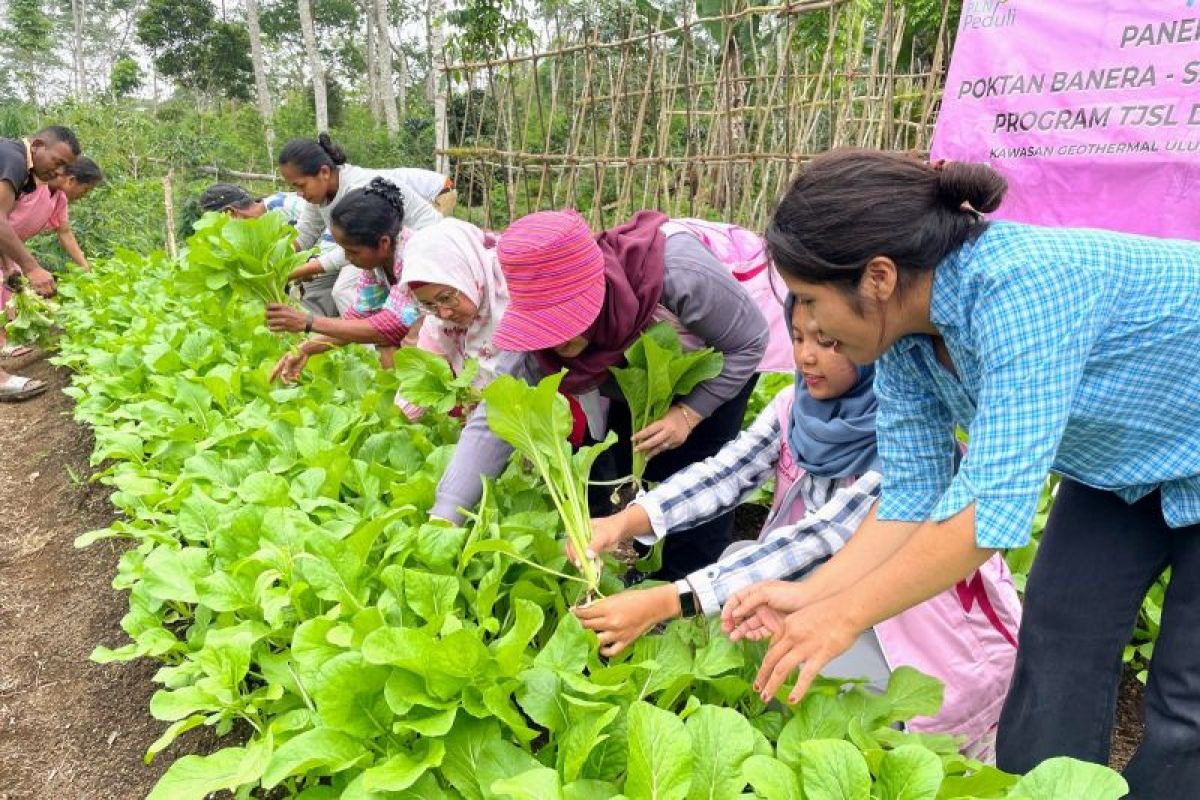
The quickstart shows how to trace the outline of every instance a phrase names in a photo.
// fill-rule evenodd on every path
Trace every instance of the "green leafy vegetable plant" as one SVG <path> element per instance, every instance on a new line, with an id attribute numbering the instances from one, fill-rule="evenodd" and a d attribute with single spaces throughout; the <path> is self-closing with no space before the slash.
<path id="1" fill-rule="evenodd" d="M 0 327 L 7 332 L 8 343 L 14 345 L 28 345 L 46 348 L 52 341 L 55 322 L 54 316 L 58 309 L 57 304 L 42 297 L 27 287 L 23 287 L 11 297 L 5 310 L 12 310 L 15 314 L 15 318 L 10 320 L 7 313 L 0 313 Z"/>
<path id="2" fill-rule="evenodd" d="M 393 369 L 398 379 L 400 392 L 404 399 L 420 407 L 440 413 L 445 413 L 457 407 L 467 414 L 481 401 L 481 394 L 473 385 L 478 369 L 478 362 L 473 359 L 468 360 L 459 374 L 455 375 L 448 362 L 442 357 L 416 347 L 404 347 L 395 352 Z"/>
<path id="3" fill-rule="evenodd" d="M 616 441 L 612 432 L 604 442 L 572 451 L 569 439 L 572 428 L 572 419 L 567 400 L 558 391 L 565 372 L 544 378 L 536 387 L 511 376 L 501 375 L 484 390 L 489 427 L 533 465 L 562 520 L 567 537 L 580 559 L 581 571 L 589 598 L 599 587 L 599 575 L 594 563 L 583 556 L 591 541 L 590 514 L 587 499 L 588 478 L 595 459 Z"/>
<path id="4" fill-rule="evenodd" d="M 460 427 L 439 413 L 408 424 L 391 401 L 398 380 L 365 353 L 342 350 L 320 360 L 303 385 L 280 389 L 269 382 L 266 363 L 279 344 L 263 327 L 259 301 L 232 293 L 228 303 L 204 303 L 179 292 L 174 279 L 189 263 L 124 252 L 63 284 L 58 363 L 74 369 L 75 416 L 96 433 L 93 461 L 121 516 L 111 526 L 79 537 L 78 546 L 118 537 L 124 544 L 113 584 L 128 595 L 129 610 L 120 622 L 128 641 L 92 652 L 99 663 L 149 658 L 159 663 L 149 711 L 163 726 L 145 758 L 163 757 L 170 743 L 203 727 L 216 736 L 216 751 L 175 759 L 150 794 L 151 800 L 201 800 L 213 793 L 306 800 L 700 798 L 1006 798 L 1115 800 L 1125 789 L 1120 777 L 1100 766 L 1053 760 L 1020 779 L 961 756 L 956 738 L 902 732 L 895 724 L 937 712 L 941 684 L 910 669 L 897 669 L 884 695 L 822 679 L 796 707 L 763 703 L 752 688 L 763 645 L 730 642 L 710 620 L 676 620 L 608 661 L 571 611 L 583 581 L 564 580 L 563 527 L 586 532 L 585 480 L 595 451 L 571 454 L 566 439 L 571 420 L 553 377 L 536 388 L 501 380 L 487 399 L 490 421 L 524 444 L 532 472 L 520 460 L 484 487 L 483 499 L 464 527 L 428 522 L 436 485 L 451 455 Z M 456 394 L 440 376 L 430 396 Z M 558 478 L 550 486 L 536 464 Z"/>
<path id="5" fill-rule="evenodd" d="M 293 245 L 297 232 L 279 214 L 266 214 L 257 218 L 237 219 L 224 214 L 210 213 L 201 218 L 195 225 L 195 234 L 188 239 L 187 264 L 193 272 L 191 283 L 196 290 L 212 292 L 228 287 L 258 299 L 263 303 L 287 303 L 287 277 L 309 259 L 308 251 L 295 252 Z"/>
<path id="6" fill-rule="evenodd" d="M 674 328 L 666 322 L 660 322 L 647 329 L 626 352 L 627 366 L 610 368 L 630 408 L 633 430 L 637 431 L 660 419 L 666 414 L 675 398 L 687 395 L 700 383 L 719 375 L 724 365 L 723 355 L 709 348 L 686 352 Z M 637 488 L 641 488 L 646 465 L 646 455 L 635 450 L 633 454 L 632 480 Z"/>

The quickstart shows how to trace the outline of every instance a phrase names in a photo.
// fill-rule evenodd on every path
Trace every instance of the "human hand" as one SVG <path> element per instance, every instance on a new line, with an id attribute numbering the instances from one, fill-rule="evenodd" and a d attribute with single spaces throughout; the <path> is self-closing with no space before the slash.
<path id="1" fill-rule="evenodd" d="M 40 295 L 47 298 L 54 296 L 56 292 L 56 284 L 53 274 L 39 266 L 26 273 L 26 277 L 33 289 Z"/>
<path id="2" fill-rule="evenodd" d="M 649 517 L 643 508 L 635 503 L 618 513 L 607 517 L 590 519 L 592 534 L 585 557 L 589 559 L 596 559 L 600 554 L 613 550 L 617 545 L 651 529 Z M 566 543 L 566 556 L 576 567 L 580 567 L 580 559 L 569 539 Z"/>
<path id="3" fill-rule="evenodd" d="M 635 450 L 645 454 L 648 460 L 666 451 L 677 448 L 685 442 L 699 420 L 699 416 L 695 412 L 678 405 L 670 408 L 662 419 L 652 423 L 641 430 L 633 434 L 632 441 Z"/>
<path id="4" fill-rule="evenodd" d="M 266 306 L 266 320 L 269 329 L 274 332 L 304 332 L 308 323 L 308 314 L 290 306 L 282 304 L 273 303 Z"/>
<path id="5" fill-rule="evenodd" d="M 298 379 L 306 364 L 309 357 L 308 353 L 302 349 L 298 351 L 285 353 L 276 364 L 270 376 L 271 381 L 281 380 L 287 384 L 293 383 Z"/>
<path id="6" fill-rule="evenodd" d="M 788 697 L 788 703 L 795 704 L 801 700 L 814 680 L 828 663 L 851 647 L 861 631 L 844 612 L 841 604 L 827 599 L 792 613 L 784 621 L 780 632 L 774 635 L 753 686 L 765 703 L 772 699 L 791 673 L 798 669 L 798 677 Z"/>
<path id="7" fill-rule="evenodd" d="M 311 259 L 303 265 L 297 268 L 290 273 L 287 279 L 287 283 L 303 282 L 319 275 L 324 270 L 318 259 Z"/>
<path id="8" fill-rule="evenodd" d="M 572 610 L 583 626 L 596 632 L 601 646 L 600 653 L 607 657 L 615 656 L 656 624 L 680 616 L 680 605 L 678 591 L 672 583 L 647 589 L 628 590 Z"/>
<path id="9" fill-rule="evenodd" d="M 756 641 L 777 634 L 781 628 L 784 617 L 804 607 L 808 602 L 803 583 L 775 580 L 758 582 L 737 591 L 727 600 L 722 610 L 721 619 L 722 628 L 734 642 L 744 638 Z"/>

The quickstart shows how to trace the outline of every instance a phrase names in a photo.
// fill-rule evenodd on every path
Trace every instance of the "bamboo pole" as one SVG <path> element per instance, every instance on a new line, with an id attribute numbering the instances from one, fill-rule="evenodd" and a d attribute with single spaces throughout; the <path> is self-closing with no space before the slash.
<path id="1" fill-rule="evenodd" d="M 167 252 L 173 260 L 178 257 L 178 249 L 176 239 L 176 222 L 173 197 L 174 187 L 174 169 L 169 167 L 163 179 L 163 192 L 166 227 L 166 234 Z"/>

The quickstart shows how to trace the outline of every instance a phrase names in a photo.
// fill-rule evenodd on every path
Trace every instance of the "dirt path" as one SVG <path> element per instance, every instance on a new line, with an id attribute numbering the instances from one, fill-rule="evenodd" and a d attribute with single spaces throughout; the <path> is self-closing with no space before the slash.
<path id="1" fill-rule="evenodd" d="M 163 758 L 146 767 L 141 756 L 165 726 L 148 715 L 153 663 L 99 666 L 87 659 L 96 644 L 119 645 L 126 641 L 118 622 L 126 610 L 125 596 L 110 588 L 120 552 L 106 542 L 78 551 L 71 544 L 78 534 L 109 524 L 113 517 L 105 486 L 85 482 L 93 440 L 90 432 L 70 420 L 71 401 L 59 391 L 68 381 L 66 373 L 40 360 L 4 364 L 18 373 L 52 383 L 44 396 L 21 404 L 0 404 L 0 469 L 4 514 L 0 524 L 0 800 L 82 800 L 144 797 L 170 759 Z"/>

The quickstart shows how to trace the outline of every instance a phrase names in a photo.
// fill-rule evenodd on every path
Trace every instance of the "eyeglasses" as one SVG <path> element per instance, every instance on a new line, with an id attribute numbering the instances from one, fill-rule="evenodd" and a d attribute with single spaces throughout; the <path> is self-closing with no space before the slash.
<path id="1" fill-rule="evenodd" d="M 449 288 L 434 297 L 431 301 L 427 302 L 413 297 L 415 304 L 420 311 L 427 314 L 436 315 L 442 310 L 454 310 L 459 306 L 462 295 L 458 289 Z"/>

